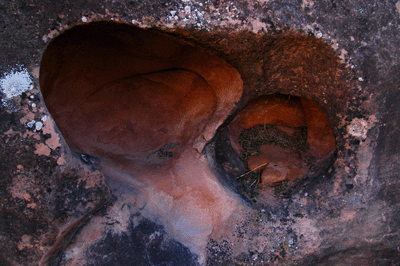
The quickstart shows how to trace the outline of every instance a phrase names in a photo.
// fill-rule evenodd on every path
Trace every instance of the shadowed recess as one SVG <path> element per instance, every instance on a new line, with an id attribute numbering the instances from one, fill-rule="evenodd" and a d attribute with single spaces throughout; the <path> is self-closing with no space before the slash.
<path id="1" fill-rule="evenodd" d="M 242 81 L 237 71 L 222 60 L 192 45 L 159 31 L 142 29 L 125 24 L 110 22 L 96 22 L 74 27 L 66 31 L 50 43 L 43 56 L 40 71 L 40 85 L 47 106 L 69 146 L 76 151 L 100 157 L 120 157 L 140 162 L 153 163 L 180 153 L 184 147 L 191 146 L 201 151 L 207 140 L 211 138 L 215 130 L 240 97 L 242 92 Z"/>
<path id="2" fill-rule="evenodd" d="M 102 171 L 113 195 L 126 204 L 135 206 L 138 201 L 146 202 L 140 212 L 149 219 L 160 221 L 168 234 L 190 249 L 200 263 L 204 264 L 207 241 L 213 230 L 226 221 L 239 203 L 235 195 L 217 183 L 205 160 L 201 158 L 204 146 L 212 139 L 216 130 L 234 109 L 242 94 L 242 80 L 237 70 L 221 59 L 205 52 L 199 48 L 160 31 L 139 29 L 130 25 L 111 22 L 96 22 L 76 26 L 64 32 L 50 43 L 43 56 L 40 72 L 40 83 L 46 106 L 71 149 L 84 155 L 83 159 L 94 157 L 99 158 Z M 127 216 L 136 215 L 133 210 Z"/>
<path id="3" fill-rule="evenodd" d="M 325 113 L 313 102 L 305 98 L 280 94 L 273 94 L 259 97 L 253 100 L 242 110 L 236 116 L 228 125 L 229 133 L 229 142 L 225 136 L 225 142 L 232 147 L 230 154 L 236 154 L 229 158 L 225 155 L 221 159 L 221 154 L 227 152 L 227 148 L 222 147 L 217 141 L 217 158 L 223 165 L 226 171 L 231 173 L 242 185 L 245 194 L 251 194 L 257 187 L 265 185 L 269 186 L 276 182 L 289 181 L 306 177 L 315 177 L 331 165 L 336 146 L 334 135 Z M 239 163 L 237 158 L 241 159 L 243 166 Z M 219 142 L 224 141 L 220 138 Z"/>

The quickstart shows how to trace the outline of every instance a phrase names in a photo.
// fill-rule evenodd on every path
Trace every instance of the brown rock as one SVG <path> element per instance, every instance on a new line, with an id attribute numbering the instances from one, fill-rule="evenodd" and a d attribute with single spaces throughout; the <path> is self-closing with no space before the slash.
<path id="1" fill-rule="evenodd" d="M 201 150 L 235 106 L 242 94 L 242 82 L 239 73 L 224 61 L 172 36 L 156 31 L 144 30 L 123 24 L 99 22 L 78 26 L 67 31 L 51 42 L 42 59 L 40 82 L 47 106 L 67 142 L 74 150 L 99 157 L 108 184 L 121 201 L 131 202 L 131 206 L 135 206 L 139 195 L 144 204 L 140 210 L 160 219 L 170 235 L 188 247 L 199 256 L 199 261 L 204 263 L 207 241 L 214 229 L 224 224 L 234 210 L 240 206 L 240 201 L 232 192 L 219 185 L 208 164 L 194 149 Z M 103 228 L 95 226 L 93 232 L 86 235 L 82 239 L 96 239 Z M 45 263 L 57 253 L 52 252 L 41 260 Z M 51 250 L 57 251 L 65 247 L 60 244 Z"/>
<path id="2" fill-rule="evenodd" d="M 248 160 L 247 162 L 249 170 L 252 171 L 258 171 L 266 168 L 269 163 L 269 162 L 265 157 L 260 154 L 261 155 L 255 156 L 251 156 Z"/>
<path id="3" fill-rule="evenodd" d="M 307 99 L 303 98 L 302 97 L 301 101 L 307 120 L 307 142 L 309 146 L 308 154 L 311 156 L 320 157 L 325 157 L 329 155 L 334 152 L 336 144 L 335 141 L 335 137 L 327 119 L 326 115 L 317 104 Z"/>
<path id="4" fill-rule="evenodd" d="M 260 97 L 253 101 L 237 115 L 229 126 L 232 147 L 234 148 L 237 153 L 242 153 L 245 147 L 241 147 L 239 141 L 240 134 L 246 129 L 265 124 L 274 124 L 278 130 L 282 132 L 282 136 L 295 137 L 298 132 L 298 127 L 307 127 L 307 140 L 304 139 L 304 144 L 299 143 L 297 146 L 298 151 L 294 152 L 291 148 L 285 148 L 269 145 L 261 145 L 259 155 L 250 157 L 247 162 L 250 171 L 254 171 L 264 169 L 262 175 L 262 183 L 269 184 L 285 180 L 291 180 L 305 176 L 305 175 L 314 176 L 329 163 L 335 150 L 335 139 L 327 118 L 325 113 L 313 102 L 303 98 L 275 94 L 272 95 Z M 298 141 L 303 141 L 299 135 Z M 263 138 L 258 137 L 256 141 Z"/>
<path id="5" fill-rule="evenodd" d="M 255 169 L 255 164 L 259 163 L 259 165 L 265 164 L 267 162 L 269 163 L 265 166 L 261 176 L 261 183 L 263 184 L 272 185 L 272 183 L 287 180 L 292 180 L 302 176 L 307 170 L 307 165 L 304 164 L 297 154 L 293 153 L 289 149 L 285 149 L 281 147 L 272 145 L 262 145 L 260 148 L 260 154 L 257 156 L 251 156 L 248 161 L 249 168 L 250 170 Z"/>
<path id="6" fill-rule="evenodd" d="M 278 125 L 277 128 L 278 129 L 285 133 L 286 134 L 293 137 L 296 133 L 296 128 L 287 126 Z"/>
<path id="7" fill-rule="evenodd" d="M 237 71 L 222 60 L 203 51 L 187 43 L 160 32 L 140 29 L 124 24 L 100 22 L 78 26 L 66 31 L 51 43 L 44 54 L 40 72 L 40 84 L 48 108 L 68 144 L 77 151 L 98 156 L 118 156 L 140 161 L 155 162 L 157 151 L 171 145 L 182 147 L 188 145 L 201 150 L 241 96 L 242 90 L 242 81 Z"/>
<path id="8" fill-rule="evenodd" d="M 280 182 L 287 180 L 288 170 L 287 166 L 276 164 L 273 166 L 266 168 L 261 175 L 261 183 L 267 185 L 272 185 L 273 183 Z"/>
<path id="9" fill-rule="evenodd" d="M 292 180 L 303 177 L 307 169 L 303 166 L 292 161 L 284 162 L 280 161 L 275 164 L 272 164 L 265 168 L 261 176 L 261 184 L 271 185 L 276 182 L 279 182 L 287 180 Z"/>

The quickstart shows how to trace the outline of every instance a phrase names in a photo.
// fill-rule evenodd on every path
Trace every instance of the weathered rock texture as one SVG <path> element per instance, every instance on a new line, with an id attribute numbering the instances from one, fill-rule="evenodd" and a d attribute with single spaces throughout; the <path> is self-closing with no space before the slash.
<path id="1" fill-rule="evenodd" d="M 208 265 L 396 265 L 400 263 L 399 252 L 400 235 L 399 127 L 400 41 L 398 33 L 400 23 L 400 3 L 396 1 L 237 1 L 79 1 L 67 2 L 14 0 L 0 3 L 0 87 L 1 93 L 0 122 L 0 262 L 5 265 L 72 265 L 197 265 L 201 253 Z M 47 45 L 52 39 L 74 25 L 102 19 L 131 23 L 141 27 L 153 27 L 202 49 L 205 53 L 225 61 L 238 72 L 243 82 L 243 96 L 212 140 L 215 125 L 198 147 L 198 151 L 207 143 L 203 155 L 194 150 L 181 152 L 181 165 L 163 163 L 165 174 L 180 173 L 180 190 L 168 191 L 175 196 L 175 205 L 163 205 L 169 201 L 149 202 L 149 195 L 163 192 L 156 167 L 148 169 L 149 183 L 127 181 L 146 172 L 139 167 L 128 167 L 125 161 L 100 160 L 70 150 L 44 104 L 39 83 L 39 67 Z M 276 93 L 301 97 L 315 103 L 324 112 L 335 137 L 336 154 L 329 169 L 312 178 L 305 178 L 290 185 L 283 183 L 270 187 L 250 186 L 257 178 L 235 179 L 246 171 L 230 142 L 226 127 L 236 114 L 255 98 Z M 179 199 L 187 199 L 185 206 L 201 200 L 203 191 L 217 193 L 202 205 L 194 204 L 193 213 L 190 208 L 179 209 Z M 200 242 L 193 241 L 189 232 L 197 219 L 202 226 L 195 234 L 204 236 Z M 199 190 L 191 177 L 202 176 L 208 185 Z M 162 147 L 161 154 L 169 154 L 179 147 Z M 226 203 L 222 199 L 234 199 L 226 212 L 222 212 Z M 292 129 L 282 128 L 286 134 L 291 134 Z M 218 227 L 213 221 L 226 221 Z M 190 137 L 190 148 L 197 143 Z M 195 172 L 186 166 L 197 167 Z M 163 144 L 154 144 L 154 150 Z"/>
<path id="2" fill-rule="evenodd" d="M 230 143 L 237 153 L 242 155 L 243 159 L 247 160 L 249 171 L 263 170 L 260 182 L 264 184 L 270 184 L 286 180 L 292 180 L 306 176 L 314 177 L 328 168 L 335 150 L 335 137 L 325 114 L 316 104 L 309 100 L 292 96 L 274 94 L 255 99 L 239 112 L 229 125 L 230 137 Z"/>
<path id="3" fill-rule="evenodd" d="M 222 123 L 242 94 L 242 81 L 237 71 L 222 60 L 207 53 L 198 48 L 159 31 L 143 30 L 126 24 L 111 22 L 101 22 L 78 26 L 64 33 L 50 44 L 43 56 L 40 72 L 41 89 L 48 108 L 67 142 L 74 150 L 92 155 L 110 157 L 114 156 L 151 163 L 153 155 L 163 148 L 167 149 L 177 146 L 197 145 L 199 150 L 211 139 L 216 128 Z"/>
<path id="4" fill-rule="evenodd" d="M 144 216 L 161 220 L 169 235 L 187 246 L 197 255 L 200 263 L 205 263 L 207 241 L 214 230 L 223 224 L 239 206 L 238 198 L 218 184 L 200 155 L 205 144 L 210 141 L 218 127 L 222 124 L 242 95 L 242 83 L 239 73 L 224 61 L 189 44 L 164 33 L 136 28 L 130 25 L 112 22 L 101 22 L 78 26 L 66 31 L 51 43 L 44 54 L 40 71 L 40 82 L 45 102 L 70 147 L 76 151 L 98 157 L 107 182 L 116 196 L 122 189 L 125 193 L 120 196 L 127 205 L 130 200 L 133 207 L 140 194 L 147 205 L 142 208 Z M 130 186 L 136 190 L 130 192 L 125 190 Z M 136 213 L 131 212 L 129 217 Z"/>

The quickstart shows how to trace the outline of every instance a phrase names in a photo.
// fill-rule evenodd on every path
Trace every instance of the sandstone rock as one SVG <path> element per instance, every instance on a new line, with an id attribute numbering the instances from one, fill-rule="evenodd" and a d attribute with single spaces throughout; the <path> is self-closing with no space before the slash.
<path id="1" fill-rule="evenodd" d="M 199 151 L 211 137 L 242 94 L 242 84 L 240 76 L 237 71 L 222 60 L 205 52 L 198 48 L 160 32 L 140 29 L 124 24 L 99 22 L 78 26 L 66 31 L 52 42 L 44 53 L 40 71 L 40 84 L 48 108 L 68 143 L 74 150 L 97 156 L 117 156 L 141 162 L 157 162 L 156 152 L 168 145 L 181 146 L 195 146 Z"/>
<path id="2" fill-rule="evenodd" d="M 261 155 L 257 155 L 259 156 L 252 156 L 249 158 L 247 162 L 249 170 L 252 171 L 258 171 L 266 168 L 269 163 L 268 159 Z"/>
<path id="3" fill-rule="evenodd" d="M 281 147 L 272 145 L 262 145 L 260 148 L 260 154 L 256 156 L 251 156 L 248 161 L 249 169 L 253 171 L 258 170 L 257 167 L 266 164 L 266 165 L 262 167 L 263 171 L 261 175 L 261 184 L 271 185 L 275 182 L 278 182 L 286 180 L 291 180 L 302 177 L 306 171 L 307 167 L 302 161 L 298 155 L 292 152 L 288 149 L 285 149 Z"/>
<path id="4" fill-rule="evenodd" d="M 74 150 L 99 157 L 107 182 L 119 199 L 129 204 L 133 210 L 140 195 L 144 206 L 134 212 L 143 211 L 142 215 L 161 221 L 168 234 L 188 247 L 198 256 L 198 261 L 204 265 L 207 241 L 213 231 L 226 221 L 236 208 L 240 207 L 238 196 L 217 183 L 206 162 L 199 154 L 221 124 L 226 118 L 242 94 L 242 84 L 240 76 L 236 70 L 224 61 L 198 48 L 160 32 L 141 29 L 124 24 L 99 22 L 80 26 L 68 30 L 53 41 L 46 50 L 42 61 L 40 82 L 47 106 L 70 147 Z M 81 237 L 88 240 L 104 232 L 101 225 L 94 224 L 95 231 Z M 135 213 L 130 213 L 124 219 L 130 219 Z"/>
<path id="5" fill-rule="evenodd" d="M 296 133 L 296 129 L 293 127 L 278 125 L 277 124 L 277 128 L 286 134 L 293 137 Z"/>
<path id="6" fill-rule="evenodd" d="M 81 216 L 100 199 L 104 187 L 97 179 L 78 172 L 74 175 L 80 182 L 71 181 L 70 169 L 77 166 L 63 155 L 68 148 L 57 128 L 51 133 L 45 131 L 55 125 L 42 100 L 38 81 L 40 60 L 50 40 L 70 26 L 96 20 L 112 20 L 138 24 L 142 27 L 165 29 L 179 38 L 188 40 L 222 58 L 238 70 L 244 82 L 244 95 L 237 107 L 241 109 L 256 96 L 274 93 L 298 95 L 316 102 L 326 113 L 336 138 L 337 152 L 331 169 L 318 179 L 307 179 L 302 185 L 288 191 L 282 191 L 283 186 L 268 188 L 271 193 L 263 193 L 263 204 L 258 200 L 252 212 L 233 211 L 235 215 L 244 219 L 236 223 L 224 222 L 224 230 L 210 239 L 207 248 L 207 265 L 238 265 L 270 263 L 276 265 L 400 265 L 399 243 L 400 163 L 399 89 L 400 81 L 398 19 L 399 3 L 388 1 L 382 4 L 354 1 L 249 1 L 244 4 L 239 1 L 186 1 L 184 5 L 175 2 L 162 4 L 158 1 L 28 1 L 3 1 L 0 61 L 1 90 L 0 125 L 0 172 L 1 180 L 0 199 L 0 261 L 5 265 L 35 265 L 70 221 Z M 128 186 L 112 194 L 112 202 L 117 198 L 119 204 L 110 203 L 89 220 L 108 227 L 99 238 L 91 236 L 87 226 L 78 231 L 87 237 L 88 249 L 75 237 L 65 252 L 59 256 L 62 260 L 59 265 L 196 265 L 196 259 L 187 247 L 171 239 L 156 219 L 134 223 L 144 217 L 135 212 L 124 220 L 124 214 L 144 206 L 142 202 L 124 202 L 122 195 L 133 195 L 136 191 Z M 25 93 L 9 98 L 9 90 L 23 84 L 3 82 L 10 73 L 26 69 L 26 76 L 31 76 L 33 88 L 26 87 Z M 35 154 L 36 145 L 47 144 L 50 139 L 59 145 L 47 145 L 51 150 L 50 154 Z M 180 147 L 170 143 L 159 150 L 161 154 L 179 153 Z M 28 125 L 45 117 L 49 117 L 42 130 L 33 131 Z M 352 134 L 353 125 L 360 125 L 359 134 Z M 82 251 L 83 260 L 71 262 Z M 123 225 L 129 225 L 125 233 L 118 230 Z M 199 138 L 197 143 L 200 151 L 204 142 Z M 209 143 L 210 155 L 214 143 Z"/>
<path id="7" fill-rule="evenodd" d="M 262 145 L 258 155 L 248 157 L 247 163 L 250 171 L 254 171 L 263 169 L 262 176 L 262 183 L 269 184 L 276 182 L 304 177 L 305 175 L 314 176 L 329 163 L 335 150 L 335 139 L 331 128 L 324 112 L 313 102 L 304 98 L 274 94 L 261 97 L 249 103 L 233 120 L 229 127 L 232 146 L 238 154 L 244 152 L 244 148 L 248 149 L 252 145 L 243 146 L 239 141 L 240 136 L 245 129 L 253 128 L 257 125 L 273 124 L 281 133 L 270 138 L 269 142 L 275 142 L 279 146 L 266 145 Z M 278 143 L 278 139 L 283 138 L 295 138 L 299 127 L 307 127 L 306 145 L 299 144 L 296 152 L 294 147 L 284 147 L 283 143 Z M 266 134 L 268 132 L 258 131 L 253 134 Z M 253 141 L 258 141 L 264 137 L 259 136 Z M 297 136 L 297 141 L 302 142 L 301 136 Z"/>
<path id="8" fill-rule="evenodd" d="M 307 152 L 309 156 L 324 158 L 330 154 L 334 152 L 336 143 L 335 142 L 335 137 L 331 128 L 328 120 L 325 113 L 318 106 L 318 105 L 308 99 L 302 98 L 301 101 L 307 120 L 307 141 L 309 148 Z"/>

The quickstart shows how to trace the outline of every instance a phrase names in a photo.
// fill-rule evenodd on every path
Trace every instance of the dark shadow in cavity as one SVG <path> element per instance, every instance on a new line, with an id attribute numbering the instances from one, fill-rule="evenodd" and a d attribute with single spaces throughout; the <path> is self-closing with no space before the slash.
<path id="1" fill-rule="evenodd" d="M 221 182 L 245 198 L 257 203 L 258 189 L 264 187 L 262 176 L 264 172 L 280 170 L 283 168 L 269 167 L 271 164 L 276 166 L 282 163 L 287 163 L 286 170 L 294 172 L 290 165 L 292 160 L 298 172 L 297 176 L 292 174 L 280 181 L 276 181 L 272 184 L 265 184 L 273 187 L 278 193 L 287 195 L 296 191 L 302 184 L 316 182 L 318 176 L 326 176 L 326 172 L 332 164 L 336 153 L 334 136 L 323 111 L 314 103 L 306 99 L 289 95 L 273 94 L 259 97 L 252 101 L 241 111 L 236 114 L 229 123 L 225 123 L 223 128 L 218 130 L 208 151 L 208 156 L 216 174 Z M 268 145 L 270 151 L 263 155 L 264 160 L 268 162 L 267 168 L 254 169 L 253 163 L 253 171 L 248 164 L 250 156 L 260 156 L 260 149 L 261 145 Z M 233 148 L 232 137 L 237 138 L 236 143 L 241 146 L 242 150 L 240 154 Z M 259 113 L 264 107 L 266 116 Z M 278 147 L 275 154 L 274 147 Z"/>
<path id="2" fill-rule="evenodd" d="M 250 199 L 243 193 L 242 194 L 243 189 L 241 185 L 237 180 L 239 176 L 245 173 L 246 169 L 245 165 L 238 155 L 234 150 L 230 144 L 229 131 L 227 127 L 221 127 L 217 132 L 215 136 L 206 147 L 205 149 L 207 160 L 209 164 L 212 171 L 217 178 L 220 183 L 240 195 L 242 199 L 249 203 Z"/>
<path id="3" fill-rule="evenodd" d="M 180 243 L 168 237 L 163 227 L 147 219 L 143 219 L 137 226 L 133 225 L 132 221 L 127 233 L 115 234 L 108 232 L 105 238 L 94 244 L 88 252 L 88 261 L 87 266 L 113 265 L 118 266 L 155 265 L 156 266 L 173 266 L 177 265 L 188 266 L 194 266 L 198 265 L 196 256 L 191 253 L 189 249 Z"/>

